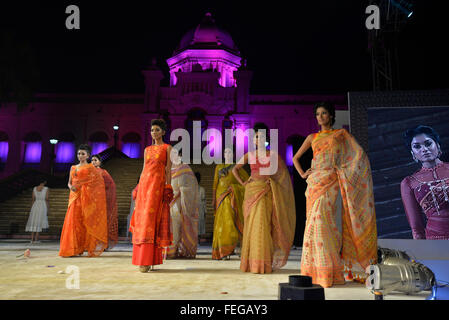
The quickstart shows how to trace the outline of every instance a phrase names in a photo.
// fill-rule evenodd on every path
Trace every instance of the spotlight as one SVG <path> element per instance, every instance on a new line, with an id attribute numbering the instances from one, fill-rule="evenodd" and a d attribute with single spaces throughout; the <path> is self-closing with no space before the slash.
<path id="1" fill-rule="evenodd" d="M 379 264 L 383 263 L 387 258 L 394 257 L 401 258 L 409 261 L 411 260 L 409 256 L 406 253 L 406 252 L 393 249 L 385 248 L 378 247 L 378 260 L 377 260 Z"/>
<path id="2" fill-rule="evenodd" d="M 393 291 L 397 291 L 409 294 L 417 293 L 421 291 L 430 291 L 435 284 L 435 275 L 431 270 L 422 264 L 397 257 L 390 256 L 383 260 L 381 264 L 371 265 L 367 267 L 366 272 L 369 276 L 366 281 L 366 287 L 371 290 L 376 294 L 386 295 Z"/>
<path id="3" fill-rule="evenodd" d="M 58 140 L 56 139 L 51 139 L 49 140 L 52 145 L 56 145 L 58 142 Z"/>
<path id="4" fill-rule="evenodd" d="M 119 126 L 118 125 L 114 125 L 113 128 L 116 132 L 119 128 Z"/>
<path id="5" fill-rule="evenodd" d="M 392 0 L 390 0 L 392 5 L 393 5 L 397 8 L 409 18 L 413 15 L 412 6 L 411 4 L 406 1 L 402 0 L 396 0 L 398 1 Z"/>

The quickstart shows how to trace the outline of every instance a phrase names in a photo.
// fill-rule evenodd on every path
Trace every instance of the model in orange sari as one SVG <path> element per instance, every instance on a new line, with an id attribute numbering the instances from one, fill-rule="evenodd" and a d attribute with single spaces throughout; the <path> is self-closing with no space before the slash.
<path id="1" fill-rule="evenodd" d="M 108 245 L 107 249 L 111 249 L 117 244 L 118 240 L 118 214 L 116 194 L 116 187 L 115 183 L 113 179 L 110 175 L 107 170 L 101 168 L 102 160 L 100 155 L 92 155 L 92 163 L 100 172 L 104 180 L 105 185 L 107 208 L 107 213 L 108 235 Z"/>
<path id="2" fill-rule="evenodd" d="M 107 209 L 105 187 L 103 178 L 101 174 L 92 164 L 88 164 L 87 160 L 90 154 L 90 146 L 86 145 L 81 145 L 78 149 L 78 154 L 79 164 L 71 167 L 70 176 L 68 186 L 70 189 L 68 208 L 65 218 L 60 240 L 60 248 L 59 255 L 65 257 L 81 255 L 87 250 L 89 257 L 99 256 L 107 246 L 108 240 L 107 217 Z"/>
<path id="3" fill-rule="evenodd" d="M 325 103 L 315 106 L 316 116 L 322 130 L 318 133 L 309 135 L 293 159 L 294 164 L 301 176 L 307 180 L 308 186 L 306 191 L 307 209 L 306 225 L 302 249 L 301 274 L 312 277 L 312 282 L 325 287 L 345 283 L 345 268 L 348 273 L 347 279 L 351 281 L 353 273 L 362 281 L 366 278 L 365 269 L 371 264 L 375 264 L 377 260 L 377 234 L 372 181 L 369 161 L 367 155 L 352 136 L 345 129 L 333 130 L 331 126 L 335 118 L 335 108 Z M 299 163 L 299 157 L 311 146 L 313 151 L 312 167 L 304 172 Z M 336 221 L 337 207 L 336 203 L 339 192 L 342 198 L 342 231 L 341 234 Z"/>
<path id="4" fill-rule="evenodd" d="M 241 260 L 240 269 L 245 272 L 260 273 L 270 273 L 284 266 L 287 262 L 294 237 L 296 220 L 295 201 L 290 175 L 283 161 L 277 153 L 268 150 L 260 151 L 265 145 L 265 138 L 266 126 L 255 124 L 256 134 L 255 136 L 257 151 L 247 153 L 241 161 L 234 167 L 232 171 L 237 180 L 245 187 L 243 205 L 244 225 L 241 252 Z M 249 163 L 251 168 L 251 176 L 246 182 L 242 181 L 238 171 L 244 163 Z M 273 161 L 277 162 L 277 169 L 271 173 L 264 172 L 263 168 L 269 168 Z"/>
<path id="5" fill-rule="evenodd" d="M 140 266 L 140 272 L 147 272 L 149 269 L 154 270 L 154 265 L 159 265 L 163 263 L 163 253 L 164 249 L 171 245 L 173 237 L 171 231 L 171 227 L 169 204 L 172 198 L 171 175 L 170 171 L 171 167 L 170 154 L 171 146 L 162 142 L 162 137 L 165 133 L 165 121 L 158 119 L 152 120 L 151 133 L 153 140 L 153 145 L 146 147 L 144 153 L 144 164 L 142 172 L 140 176 L 135 205 L 130 224 L 129 230 L 132 234 L 133 249 L 132 264 Z"/>

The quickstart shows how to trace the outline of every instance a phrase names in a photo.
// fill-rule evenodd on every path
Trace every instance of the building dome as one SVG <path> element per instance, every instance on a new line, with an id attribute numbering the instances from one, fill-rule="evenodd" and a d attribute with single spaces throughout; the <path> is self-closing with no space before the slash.
<path id="1" fill-rule="evenodd" d="M 178 46 L 174 51 L 174 55 L 187 49 L 220 49 L 228 51 L 236 55 L 241 55 L 231 36 L 227 31 L 217 26 L 210 13 L 206 13 L 205 17 L 197 27 L 190 30 L 183 36 Z"/>

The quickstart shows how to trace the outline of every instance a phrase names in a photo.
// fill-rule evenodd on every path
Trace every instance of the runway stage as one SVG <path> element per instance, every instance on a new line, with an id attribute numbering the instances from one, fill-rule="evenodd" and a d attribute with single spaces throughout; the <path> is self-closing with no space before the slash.
<path id="1" fill-rule="evenodd" d="M 5 300 L 111 300 L 261 300 L 278 300 L 278 283 L 288 282 L 288 275 L 299 274 L 301 249 L 292 250 L 287 266 L 270 274 L 254 274 L 241 272 L 239 268 L 240 261 L 238 256 L 232 256 L 231 260 L 217 261 L 211 259 L 211 245 L 199 246 L 197 259 L 184 259 L 166 260 L 164 264 L 156 267 L 157 271 L 145 273 L 139 272 L 138 267 L 131 264 L 132 246 L 127 242 L 121 242 L 110 251 L 105 252 L 98 258 L 79 257 L 69 258 L 58 257 L 59 242 L 44 240 L 40 243 L 30 245 L 28 240 L 2 239 L 0 243 L 0 299 Z M 374 300 L 373 294 L 363 284 L 349 282 L 345 284 L 325 289 L 325 300 Z M 414 296 L 393 293 L 385 297 L 384 300 L 424 300 L 431 292 L 422 292 Z M 31 252 L 30 258 L 19 257 L 28 247 Z M 79 290 L 75 276 L 79 270 Z"/>

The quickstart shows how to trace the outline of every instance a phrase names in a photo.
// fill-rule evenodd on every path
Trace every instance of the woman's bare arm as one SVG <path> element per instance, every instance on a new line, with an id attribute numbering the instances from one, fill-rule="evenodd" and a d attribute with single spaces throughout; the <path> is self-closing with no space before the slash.
<path id="1" fill-rule="evenodd" d="M 235 177 L 237 180 L 241 185 L 245 185 L 247 183 L 243 181 L 240 177 L 239 173 L 239 169 L 243 167 L 244 165 L 248 163 L 248 153 L 246 153 L 243 157 L 243 158 L 239 160 L 235 166 L 233 167 L 232 172 Z"/>
<path id="2" fill-rule="evenodd" d="M 301 157 L 311 146 L 312 139 L 314 134 L 311 134 L 307 136 L 307 137 L 293 158 L 293 163 L 300 176 L 304 179 L 306 179 L 311 173 L 311 169 L 308 169 L 305 173 L 301 166 L 299 161 Z"/>

